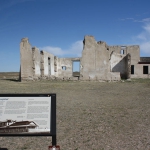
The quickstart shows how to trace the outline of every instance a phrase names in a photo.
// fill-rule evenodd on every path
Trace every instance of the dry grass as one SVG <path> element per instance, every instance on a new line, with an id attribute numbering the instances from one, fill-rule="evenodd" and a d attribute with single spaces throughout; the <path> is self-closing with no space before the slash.
<path id="1" fill-rule="evenodd" d="M 107 82 L 102 83 L 98 82 L 66 82 L 56 81 L 18 82 L 14 79 L 6 78 L 0 80 L 0 93 L 48 93 L 48 92 L 57 94 L 57 142 L 60 146 L 62 150 L 131 150 L 150 150 L 150 80 L 147 79 L 133 80 L 130 82 L 107 83 Z M 6 147 L 10 150 L 47 150 L 48 145 L 51 145 L 51 137 L 1 137 L 0 144 L 1 147 Z"/>

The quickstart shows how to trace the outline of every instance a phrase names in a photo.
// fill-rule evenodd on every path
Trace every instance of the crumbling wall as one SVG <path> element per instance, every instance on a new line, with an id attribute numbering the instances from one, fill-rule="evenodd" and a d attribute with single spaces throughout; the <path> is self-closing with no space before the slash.
<path id="1" fill-rule="evenodd" d="M 117 45 L 115 46 L 109 46 L 109 53 L 112 54 L 110 53 L 114 52 L 118 54 L 128 55 L 126 54 L 128 54 L 127 50 L 127 46 L 123 46 Z"/>
<path id="2" fill-rule="evenodd" d="M 131 63 L 130 61 L 131 65 L 135 66 L 134 67 L 134 74 L 131 74 L 130 77 L 132 78 L 136 77 L 135 78 L 139 77 L 139 76 L 141 73 L 141 67 L 138 66 L 138 62 L 140 61 L 140 49 L 138 45 L 124 46 L 120 46 L 116 45 L 118 46 L 109 46 L 110 55 L 111 54 L 113 50 L 115 53 L 121 54 L 121 50 L 125 51 L 124 52 L 123 56 L 124 55 L 126 55 L 130 54 L 131 56 Z"/>
<path id="3" fill-rule="evenodd" d="M 143 65 L 137 63 L 140 61 L 139 46 L 135 45 L 131 46 L 108 46 L 105 42 L 101 41 L 97 42 L 93 36 L 84 36 L 83 46 L 82 57 L 80 58 L 59 58 L 45 51 L 39 52 L 39 49 L 35 47 L 32 48 L 32 50 L 27 38 L 23 38 L 20 44 L 20 50 L 21 62 L 20 75 L 21 79 L 25 79 L 29 80 L 30 79 L 47 78 L 57 79 L 58 78 L 65 79 L 74 80 L 74 78 L 82 80 L 120 80 L 120 75 L 122 78 L 139 77 L 143 76 L 142 69 Z M 80 73 L 73 74 L 73 61 L 80 61 Z M 135 67 L 134 74 L 131 75 L 131 65 Z M 145 78 L 148 75 L 144 75 Z"/>
<path id="4" fill-rule="evenodd" d="M 73 77 L 72 76 L 72 59 L 70 58 L 59 58 L 58 63 L 59 64 L 58 67 L 58 76 L 62 78 L 62 79 L 66 77 L 67 78 Z"/>
<path id="5" fill-rule="evenodd" d="M 130 79 L 131 77 L 131 54 L 127 54 L 125 58 L 126 66 L 126 79 Z"/>
<path id="6" fill-rule="evenodd" d="M 41 76 L 44 77 L 49 77 L 53 75 L 55 75 L 54 68 L 54 55 L 45 51 L 41 51 Z"/>
<path id="7" fill-rule="evenodd" d="M 42 51 L 40 51 L 41 60 L 40 63 L 41 76 L 42 77 L 44 77 L 44 52 Z"/>
<path id="8" fill-rule="evenodd" d="M 28 38 L 24 38 L 21 40 L 20 47 L 20 58 L 21 70 L 20 68 L 21 76 L 21 80 L 25 80 L 27 79 L 29 80 L 33 78 L 33 64 L 32 55 L 32 51 L 30 43 L 28 42 Z"/>
<path id="9" fill-rule="evenodd" d="M 131 57 L 132 57 L 131 62 L 131 64 L 138 64 L 136 63 L 140 61 L 140 49 L 138 45 L 133 45 L 131 46 L 127 46 L 127 53 L 130 53 Z"/>
<path id="10" fill-rule="evenodd" d="M 121 79 L 122 78 L 126 78 L 126 61 L 125 56 L 127 55 L 123 55 L 113 52 L 112 52 L 110 60 L 110 62 L 111 66 L 110 64 L 111 68 L 110 66 L 111 72 L 120 72 Z"/>
<path id="11" fill-rule="evenodd" d="M 54 71 L 57 76 L 59 74 L 57 73 L 58 71 L 57 72 L 58 68 L 57 65 L 58 67 L 58 57 L 54 56 Z"/>
<path id="12" fill-rule="evenodd" d="M 120 73 L 121 72 L 108 72 L 109 76 L 110 74 L 110 79 L 108 80 L 115 81 L 120 81 L 121 80 Z"/>
<path id="13" fill-rule="evenodd" d="M 110 56 L 110 60 L 111 68 L 110 66 L 111 72 L 118 72 L 120 73 L 120 77 L 124 79 L 126 79 L 130 78 L 131 72 L 131 56 L 130 54 L 124 55 L 119 54 L 112 51 L 111 55 Z"/>
<path id="14" fill-rule="evenodd" d="M 81 65 L 81 73 L 80 71 L 81 79 L 84 80 L 108 80 L 109 77 L 110 79 L 108 72 L 110 72 L 109 53 L 108 47 L 106 43 L 101 41 L 100 42 L 96 42 L 93 36 L 85 36 L 84 41 L 83 40 L 84 47 L 82 52 Z"/>
<path id="15" fill-rule="evenodd" d="M 113 51 L 114 52 L 118 54 L 120 54 L 121 48 L 121 46 L 117 45 L 115 46 L 109 46 L 109 53 L 110 57 Z"/>
<path id="16" fill-rule="evenodd" d="M 140 60 L 140 50 L 138 45 L 135 45 L 131 46 L 127 46 L 127 52 L 131 54 L 131 65 L 135 66 L 134 67 L 134 74 L 131 74 L 131 78 L 136 78 L 141 77 L 139 75 L 141 74 L 143 69 L 141 71 L 141 68 L 139 68 L 138 63 Z"/>
<path id="17" fill-rule="evenodd" d="M 72 62 L 71 58 L 59 58 L 59 63 L 58 72 L 58 76 L 62 78 L 66 78 L 64 77 L 68 78 L 72 77 Z"/>
<path id="18" fill-rule="evenodd" d="M 73 75 L 73 61 L 80 61 L 80 58 L 58 58 L 58 63 L 57 67 L 58 69 L 58 73 L 57 77 L 64 80 L 74 80 Z"/>
<path id="19" fill-rule="evenodd" d="M 37 78 L 41 76 L 41 69 L 40 71 L 41 63 L 40 65 L 41 61 L 41 58 L 39 49 L 35 47 L 32 48 L 32 53 L 33 67 L 33 78 Z"/>

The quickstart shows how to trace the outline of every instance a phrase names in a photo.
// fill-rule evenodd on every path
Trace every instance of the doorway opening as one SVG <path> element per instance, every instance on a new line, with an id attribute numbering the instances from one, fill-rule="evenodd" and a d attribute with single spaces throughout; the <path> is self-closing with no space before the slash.
<path id="1" fill-rule="evenodd" d="M 50 57 L 48 57 L 48 74 L 50 77 L 51 73 L 51 68 Z"/>
<path id="2" fill-rule="evenodd" d="M 72 62 L 73 66 L 73 75 L 74 77 L 78 77 L 79 79 L 80 73 L 80 61 L 74 61 Z"/>

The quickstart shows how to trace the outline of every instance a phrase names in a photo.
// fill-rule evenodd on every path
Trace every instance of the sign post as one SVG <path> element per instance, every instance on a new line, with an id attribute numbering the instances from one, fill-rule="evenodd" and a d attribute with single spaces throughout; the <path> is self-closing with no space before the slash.
<path id="1" fill-rule="evenodd" d="M 61 149 L 60 148 L 60 147 L 56 145 L 56 99 L 56 94 L 0 94 L 0 136 L 52 136 L 52 147 L 56 147 L 56 149 L 57 150 Z"/>

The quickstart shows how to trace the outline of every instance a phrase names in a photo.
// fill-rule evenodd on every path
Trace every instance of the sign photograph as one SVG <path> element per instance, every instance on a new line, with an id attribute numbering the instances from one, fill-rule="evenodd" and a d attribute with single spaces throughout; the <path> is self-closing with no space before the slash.
<path id="1" fill-rule="evenodd" d="M 7 135 L 35 135 L 39 134 L 40 135 L 52 135 L 53 132 L 55 135 L 55 131 L 52 131 L 53 128 L 55 130 L 55 119 L 55 112 L 53 117 L 53 115 L 52 106 L 56 98 L 54 93 L 53 95 L 50 94 L 41 94 L 43 95 L 37 94 L 18 94 L 20 95 L 14 94 L 6 94 L 8 95 L 0 94 L 0 134 Z M 54 118 L 54 125 L 53 123 L 53 119 L 51 118 Z"/>

